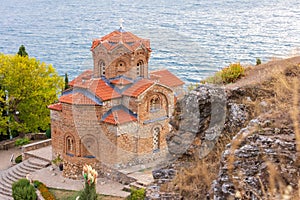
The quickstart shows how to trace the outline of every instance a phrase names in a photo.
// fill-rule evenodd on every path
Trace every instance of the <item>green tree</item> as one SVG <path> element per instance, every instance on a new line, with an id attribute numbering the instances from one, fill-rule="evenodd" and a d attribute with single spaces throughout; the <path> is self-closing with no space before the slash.
<path id="1" fill-rule="evenodd" d="M 69 88 L 69 84 L 68 86 L 69 82 L 67 73 L 65 73 L 65 83 L 64 81 L 65 85 L 64 88 L 65 90 Z"/>
<path id="2" fill-rule="evenodd" d="M 1 116 L 0 121 L 0 136 L 2 132 L 6 134 L 8 129 L 7 123 L 8 125 L 8 119 L 7 112 L 6 112 L 8 107 L 7 106 L 5 96 L 5 91 L 1 85 L 0 86 L 0 118 Z"/>
<path id="3" fill-rule="evenodd" d="M 22 57 L 28 56 L 28 53 L 27 53 L 24 45 L 21 45 L 19 48 L 19 50 L 17 54 L 20 56 L 24 56 Z"/>
<path id="4" fill-rule="evenodd" d="M 1 108 L 6 111 L 3 113 L 8 113 L 8 119 L 2 116 L 0 120 L 0 131 L 5 134 L 5 132 L 8 128 L 12 131 L 17 131 L 22 133 L 35 132 L 41 129 L 46 130 L 49 126 L 50 121 L 49 110 L 47 106 L 55 102 L 60 91 L 63 86 L 63 81 L 52 66 L 41 63 L 34 58 L 24 57 L 17 55 L 8 55 L 0 54 L 0 92 L 1 96 L 0 100 L 2 104 L 8 106 L 8 108 Z"/>

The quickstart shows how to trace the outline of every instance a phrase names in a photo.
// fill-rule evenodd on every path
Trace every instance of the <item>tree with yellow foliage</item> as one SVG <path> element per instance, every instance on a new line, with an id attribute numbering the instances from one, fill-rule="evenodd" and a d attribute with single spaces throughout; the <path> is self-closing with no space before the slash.
<path id="1" fill-rule="evenodd" d="M 16 131 L 22 133 L 36 132 L 40 130 L 44 130 L 49 126 L 50 120 L 49 112 L 47 106 L 55 102 L 57 99 L 61 89 L 64 83 L 62 77 L 59 76 L 53 67 L 28 56 L 12 55 L 8 55 L 0 54 L 0 111 L 2 113 L 0 121 L 0 133 L 5 134 L 9 131 Z"/>

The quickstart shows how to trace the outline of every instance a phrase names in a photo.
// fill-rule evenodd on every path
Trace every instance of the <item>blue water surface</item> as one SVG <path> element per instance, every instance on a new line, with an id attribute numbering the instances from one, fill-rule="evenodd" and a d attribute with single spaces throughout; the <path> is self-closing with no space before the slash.
<path id="1" fill-rule="evenodd" d="M 108 1 L 100 0 L 67 0 L 63 1 L 55 0 L 48 1 L 44 0 L 0 0 L 0 52 L 7 54 L 15 54 L 21 44 L 24 44 L 29 55 L 37 58 L 42 61 L 53 65 L 61 75 L 68 73 L 71 79 L 87 69 L 91 69 L 93 65 L 90 49 L 92 40 L 105 35 L 119 28 L 119 19 L 124 18 L 124 29 L 144 38 L 151 39 L 152 54 L 149 66 L 151 70 L 167 68 L 188 83 L 196 82 L 212 74 L 219 69 L 233 62 L 240 62 L 244 64 L 255 64 L 256 58 L 260 58 L 264 62 L 274 58 L 282 58 L 300 54 L 300 0 L 263 0 L 259 1 L 255 0 L 164 0 L 121 0 Z"/>

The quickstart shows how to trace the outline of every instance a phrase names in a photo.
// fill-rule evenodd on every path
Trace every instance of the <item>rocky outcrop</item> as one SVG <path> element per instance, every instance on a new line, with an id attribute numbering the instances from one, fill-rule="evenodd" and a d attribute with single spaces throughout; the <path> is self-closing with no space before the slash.
<path id="1" fill-rule="evenodd" d="M 155 181 L 154 183 L 147 187 L 146 198 L 148 200 L 156 200 L 160 199 L 169 200 L 179 200 L 183 198 L 177 193 L 175 192 L 162 192 L 160 189 L 161 185 L 172 180 L 175 176 L 177 172 L 176 171 L 174 168 L 174 166 L 170 165 L 172 166 L 167 166 L 163 168 L 154 170 L 152 172 L 153 177 Z"/>
<path id="2" fill-rule="evenodd" d="M 206 156 L 212 149 L 224 127 L 226 116 L 226 94 L 224 88 L 210 85 L 202 85 L 186 96 L 176 105 L 175 114 L 170 123 L 174 129 L 168 136 L 167 140 L 169 152 L 174 155 L 179 156 L 186 154 L 191 155 L 197 153 L 201 159 Z"/>
<path id="3" fill-rule="evenodd" d="M 291 195 L 287 188 L 297 188 L 298 179 L 300 171 L 296 163 L 297 156 L 294 131 L 287 128 L 270 128 L 270 121 L 263 121 L 259 119 L 255 119 L 250 121 L 249 125 L 245 128 L 241 129 L 238 134 L 234 137 L 233 142 L 227 145 L 226 149 L 222 155 L 220 171 L 218 178 L 214 183 L 213 187 L 214 191 L 214 199 L 218 200 L 229 199 L 273 199 L 284 193 Z"/>
<path id="4" fill-rule="evenodd" d="M 201 85 L 177 103 L 171 123 L 173 130 L 167 137 L 168 148 L 175 161 L 162 169 L 152 172 L 157 181 L 148 191 L 154 197 L 149 199 L 162 199 L 163 194 L 174 194 L 174 198 L 193 199 L 213 199 L 217 200 L 230 199 L 286 199 L 297 198 L 300 176 L 299 153 L 296 148 L 297 140 L 295 136 L 299 128 L 300 115 L 298 111 L 300 103 L 300 92 L 294 84 L 300 83 L 300 56 L 295 59 L 287 59 L 288 62 L 280 61 L 280 65 L 275 67 L 280 70 L 273 70 L 276 64 L 272 62 L 268 65 L 250 71 L 245 79 L 236 84 L 232 84 L 225 87 L 210 85 Z M 202 180 L 206 179 L 203 174 L 197 176 L 197 172 L 188 172 L 193 170 L 193 164 L 198 160 L 205 161 L 203 168 L 200 167 L 196 170 L 205 169 L 211 173 L 209 178 L 213 178 L 209 185 L 200 186 L 195 184 L 194 179 Z M 184 181 L 177 182 L 168 174 L 175 171 Z M 166 188 L 163 184 L 171 181 L 171 182 L 163 193 L 161 188 Z M 271 68 L 275 74 L 268 74 L 267 67 Z M 193 182 L 192 188 L 185 187 L 189 182 Z M 264 71 L 265 77 L 258 76 Z M 181 167 L 187 167 L 181 172 Z M 212 166 L 216 170 L 209 170 Z M 297 65 L 291 61 L 299 62 Z M 219 164 L 212 165 L 214 161 Z"/>
<path id="5" fill-rule="evenodd" d="M 212 85 L 200 85 L 200 86 L 183 98 L 183 100 L 177 103 L 174 115 L 170 123 L 173 127 L 173 131 L 169 135 L 167 139 L 168 147 L 170 153 L 179 157 L 183 155 L 196 155 L 201 159 L 208 155 L 213 149 L 220 136 L 230 133 L 234 133 L 246 125 L 253 116 L 250 112 L 252 110 L 250 103 L 259 98 L 262 98 L 270 93 L 259 88 L 238 88 L 228 91 L 223 87 Z M 243 99 L 237 97 L 237 95 L 243 93 L 243 97 L 249 104 L 245 104 Z"/>

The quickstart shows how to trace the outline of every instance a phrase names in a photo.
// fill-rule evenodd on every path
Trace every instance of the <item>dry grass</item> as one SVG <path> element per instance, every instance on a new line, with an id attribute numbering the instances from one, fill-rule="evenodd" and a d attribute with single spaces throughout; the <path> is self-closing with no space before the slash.
<path id="1" fill-rule="evenodd" d="M 300 92 L 299 88 L 300 82 L 300 65 L 290 65 L 287 61 L 286 66 L 278 71 L 274 70 L 271 75 L 269 74 L 267 79 L 259 83 L 261 88 L 274 91 L 275 95 L 264 99 L 257 99 L 252 102 L 241 101 L 252 108 L 253 116 L 261 115 L 265 111 L 259 106 L 259 102 L 264 101 L 269 105 L 269 109 L 273 112 L 264 113 L 265 118 L 273 119 L 274 123 L 270 126 L 280 128 L 287 127 L 294 131 L 296 140 L 297 158 L 297 164 L 299 170 L 300 168 L 300 116 L 300 100 L 299 96 Z M 217 179 L 220 165 L 220 159 L 227 143 L 231 142 L 231 152 L 238 148 L 247 136 L 244 135 L 231 141 L 229 136 L 221 138 L 215 148 L 214 152 L 202 160 L 196 160 L 191 167 L 181 170 L 177 175 L 175 179 L 172 183 L 166 184 L 162 187 L 165 191 L 177 191 L 187 199 L 205 199 L 208 195 L 212 193 L 211 188 L 213 180 Z M 255 194 L 256 191 L 251 191 L 258 199 L 267 200 L 295 200 L 300 199 L 300 177 L 294 177 L 299 182 L 292 183 L 297 186 L 291 187 L 290 183 L 287 183 L 283 174 L 277 167 L 279 163 L 272 163 L 267 158 L 263 158 L 267 168 L 267 181 L 259 178 L 262 195 Z M 228 160 L 229 175 L 234 176 L 240 176 L 239 172 L 234 170 L 233 164 L 236 159 L 232 153 Z M 242 199 L 246 192 L 242 190 L 245 185 L 232 179 L 236 189 L 242 189 L 237 191 L 235 199 Z M 279 164 L 285 160 L 281 160 Z"/>
<path id="2" fill-rule="evenodd" d="M 210 190 L 213 181 L 217 178 L 220 165 L 221 154 L 224 149 L 226 144 L 230 143 L 231 137 L 228 135 L 223 135 L 218 141 L 213 152 L 212 152 L 206 157 L 202 160 L 197 159 L 197 155 L 195 155 L 193 159 L 191 159 L 195 161 L 187 168 L 182 168 L 178 173 L 175 178 L 171 183 L 167 183 L 161 186 L 161 190 L 166 192 L 171 191 L 176 191 L 180 193 L 185 199 L 205 199 L 212 194 Z"/>
<path id="3" fill-rule="evenodd" d="M 299 92 L 300 76 L 300 65 L 288 66 L 284 72 L 275 73 L 271 80 L 264 84 L 268 90 L 272 89 L 276 94 L 275 98 L 263 99 L 269 104 L 274 104 L 273 112 L 269 113 L 275 122 L 273 126 L 281 128 L 282 127 L 288 127 L 294 130 L 296 140 L 297 160 L 296 167 L 300 165 L 299 152 L 300 154 L 300 137 L 299 128 L 300 118 L 299 111 L 300 101 L 299 97 L 300 91 Z M 265 162 L 267 166 L 267 171 L 269 179 L 267 185 L 260 180 L 261 190 L 263 195 L 256 195 L 258 199 L 262 199 L 271 200 L 275 199 L 282 200 L 293 200 L 300 199 L 300 190 L 299 185 L 300 181 L 300 177 L 298 177 L 298 183 L 296 187 L 292 188 L 290 184 L 285 181 L 283 173 L 279 171 L 275 163 L 273 163 L 265 159 Z M 243 135 L 236 138 L 235 141 L 232 141 L 231 152 L 237 149 L 248 135 Z M 233 164 L 235 160 L 233 153 L 228 159 L 229 173 L 231 176 L 238 175 L 234 170 Z M 236 188 L 241 188 L 242 183 L 238 182 L 232 180 Z M 254 112 L 259 113 L 262 111 L 258 106 L 254 106 Z M 257 105 L 258 101 L 253 103 Z M 285 162 L 282 159 L 280 163 Z M 255 194 L 255 191 L 250 191 L 254 194 Z M 242 191 L 238 193 L 246 193 Z"/>

